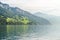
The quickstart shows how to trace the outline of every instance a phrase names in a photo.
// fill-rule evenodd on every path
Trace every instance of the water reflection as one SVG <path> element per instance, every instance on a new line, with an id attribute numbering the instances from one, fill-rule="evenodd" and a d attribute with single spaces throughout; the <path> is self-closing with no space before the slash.
<path id="1" fill-rule="evenodd" d="M 8 36 L 17 35 L 19 36 L 27 32 L 28 26 L 29 25 L 7 25 L 7 32 Z"/>
<path id="2" fill-rule="evenodd" d="M 0 25 L 0 39 L 2 39 L 6 38 L 7 34 L 7 29 L 6 25 Z"/>
<path id="3" fill-rule="evenodd" d="M 2 40 L 5 38 L 5 40 L 18 40 L 19 39 L 20 40 L 26 37 L 32 37 L 43 36 L 49 32 L 48 30 L 50 29 L 49 26 L 45 25 L 4 25 L 6 26 L 1 26 L 0 29 L 0 40 L 2 37 Z M 2 30 L 2 31 L 1 32 L 1 30 Z"/>

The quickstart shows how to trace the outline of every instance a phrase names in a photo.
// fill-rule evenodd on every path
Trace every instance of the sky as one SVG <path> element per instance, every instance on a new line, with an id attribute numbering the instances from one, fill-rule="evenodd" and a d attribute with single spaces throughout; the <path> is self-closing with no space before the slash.
<path id="1" fill-rule="evenodd" d="M 16 6 L 24 10 L 28 11 L 32 13 L 38 12 L 45 13 L 51 15 L 60 16 L 60 0 L 0 0 L 1 2 L 9 4 L 11 6 Z"/>

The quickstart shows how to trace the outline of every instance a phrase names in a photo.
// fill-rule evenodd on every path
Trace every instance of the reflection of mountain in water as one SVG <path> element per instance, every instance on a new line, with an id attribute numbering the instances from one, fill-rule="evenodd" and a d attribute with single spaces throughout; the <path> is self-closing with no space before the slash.
<path id="1" fill-rule="evenodd" d="M 7 31 L 8 35 L 9 33 L 13 35 L 14 33 L 16 35 L 17 34 L 21 35 L 20 34 L 32 33 L 36 33 L 40 32 L 40 33 L 45 31 L 43 30 L 47 31 L 48 26 L 44 26 L 40 25 L 42 26 L 38 25 L 7 25 Z M 11 31 L 11 29 L 12 29 L 12 30 Z"/>
<path id="2" fill-rule="evenodd" d="M 7 34 L 7 29 L 6 25 L 0 25 L 0 39 L 2 39 L 6 38 Z"/>
<path id="3" fill-rule="evenodd" d="M 48 33 L 49 27 L 48 26 L 38 25 L 39 26 L 35 25 L 6 25 L 6 27 L 4 26 L 2 27 L 1 25 L 2 28 L 0 29 L 3 30 L 1 34 L 1 31 L 0 33 L 2 36 L 0 36 L 0 39 L 2 37 L 2 40 L 4 36 L 5 38 L 5 35 L 8 40 L 12 40 L 16 38 L 14 37 L 21 39 L 19 38 L 24 37 L 31 37 L 36 35 L 37 36 L 42 36 Z M 3 28 L 5 27 L 5 29 L 2 29 Z M 17 37 L 17 36 L 18 36 L 19 37 Z M 12 39 L 12 37 L 13 37 L 13 38 Z"/>
<path id="4" fill-rule="evenodd" d="M 12 21 L 8 23 L 7 21 L 7 24 L 15 24 L 16 23 L 16 24 L 41 24 L 42 25 L 42 24 L 50 24 L 50 22 L 47 20 L 41 17 L 38 17 L 30 13 L 17 7 L 11 7 L 8 4 L 4 4 L 0 2 L 0 15 L 3 18 L 4 17 L 4 19 L 10 18 L 9 19 L 14 20 L 14 22 Z M 21 20 L 21 18 L 27 18 L 28 20 L 25 21 L 23 22 L 19 21 Z M 4 24 L 1 22 L 1 24 Z M 18 22 L 16 22 L 18 20 Z M 4 21 L 4 20 L 3 20 Z M 15 22 L 15 23 L 14 22 Z M 24 23 L 25 22 L 25 23 Z M 27 23 L 26 23 L 27 22 Z"/>
<path id="5" fill-rule="evenodd" d="M 60 31 L 59 33 L 60 29 L 59 30 L 60 26 L 60 25 L 37 25 L 39 26 L 35 25 L 9 25 L 5 26 L 1 26 L 1 28 L 0 32 L 1 30 L 0 35 L 1 35 L 0 38 L 2 38 L 2 40 L 37 40 L 37 39 L 40 40 L 51 40 L 49 39 L 53 40 L 54 38 L 54 40 L 58 39 L 56 40 L 60 39 Z M 5 38 L 7 33 L 7 37 L 8 38 L 4 39 L 4 36 Z M 5 27 L 5 29 L 2 29 L 2 27 Z M 7 27 L 7 32 L 6 30 Z M 2 30 L 4 31 L 1 31 Z M 31 38 L 32 39 L 30 39 L 30 38 Z"/>

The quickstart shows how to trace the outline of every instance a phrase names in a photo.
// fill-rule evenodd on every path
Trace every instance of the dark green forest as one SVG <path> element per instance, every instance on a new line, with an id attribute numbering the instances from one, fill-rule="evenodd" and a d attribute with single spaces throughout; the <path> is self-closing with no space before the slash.
<path id="1" fill-rule="evenodd" d="M 4 16 L 0 16 L 0 22 L 1 20 L 0 24 L 36 24 L 31 21 L 26 17 L 21 17 L 21 18 L 17 16 L 16 18 L 8 18 L 10 17 L 5 18 Z"/>

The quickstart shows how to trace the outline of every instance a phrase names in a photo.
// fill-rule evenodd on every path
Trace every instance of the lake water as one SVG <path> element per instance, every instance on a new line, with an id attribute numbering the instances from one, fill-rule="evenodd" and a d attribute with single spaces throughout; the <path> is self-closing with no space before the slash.
<path id="1" fill-rule="evenodd" d="M 0 40 L 60 40 L 60 25 L 0 25 Z"/>

